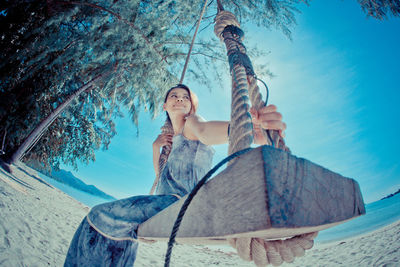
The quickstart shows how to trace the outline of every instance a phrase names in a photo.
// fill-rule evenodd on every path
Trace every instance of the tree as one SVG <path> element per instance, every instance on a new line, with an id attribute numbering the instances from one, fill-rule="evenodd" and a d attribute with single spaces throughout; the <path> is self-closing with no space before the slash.
<path id="1" fill-rule="evenodd" d="M 107 80 L 92 86 L 85 96 L 76 96 L 81 100 L 85 99 L 85 104 L 80 104 L 76 101 L 63 117 L 67 118 L 73 114 L 73 118 L 57 121 L 58 129 L 52 130 L 72 137 L 68 143 L 52 142 L 51 152 L 31 156 L 48 162 L 57 158 L 65 161 L 68 157 L 65 151 L 76 151 L 83 135 L 83 127 L 78 131 L 59 122 L 69 123 L 73 122 L 79 125 L 92 125 L 91 130 L 100 121 L 105 125 L 111 125 L 111 116 L 118 116 L 120 105 L 127 107 L 133 120 L 137 124 L 138 111 L 144 104 L 152 114 L 156 114 L 164 90 L 176 80 L 176 71 L 186 52 L 181 43 L 188 43 L 190 35 L 188 30 L 198 16 L 202 1 L 101 1 L 94 3 L 79 1 L 31 1 L 26 8 L 23 0 L 9 5 L 9 14 L 17 14 L 21 19 L 21 12 L 35 15 L 26 21 L 17 23 L 10 21 L 13 16 L 3 18 L 10 25 L 21 25 L 9 33 L 10 39 L 18 39 L 19 47 L 14 49 L 15 53 L 11 56 L 2 54 L 3 62 L 0 67 L 5 75 L 1 77 L 2 88 L 1 92 L 10 105 L 5 105 L 6 109 L 1 112 L 1 130 L 13 133 L 8 135 L 7 142 L 11 152 L 5 157 L 8 161 L 14 161 L 36 142 L 36 138 L 25 140 L 28 132 L 38 132 L 40 137 L 44 130 L 35 129 L 36 125 L 45 118 L 70 95 L 74 94 L 75 90 L 97 75 L 113 69 L 113 74 Z M 216 40 L 201 43 L 201 47 L 209 52 L 210 59 L 214 59 L 221 55 L 211 49 Z M 36 147 L 41 148 L 37 153 L 48 150 L 46 146 L 54 134 L 47 132 L 42 136 L 46 143 L 39 141 Z M 90 137 L 86 147 L 92 144 L 98 144 L 96 135 L 102 131 L 98 128 Z M 88 115 L 84 117 L 74 111 L 78 107 Z M 103 136 L 113 137 L 113 127 L 108 127 L 108 135 Z M 89 150 L 86 158 L 94 158 L 93 149 Z M 88 150 L 82 148 L 72 155 L 79 155 Z M 201 72 L 191 72 L 201 78 Z M 3 71 L 11 66 L 13 71 Z M 176 25 L 172 29 L 165 25 Z M 16 32 L 22 32 L 17 37 Z M 62 152 L 59 147 L 64 147 Z"/>
<path id="2" fill-rule="evenodd" d="M 166 89 L 177 80 L 193 27 L 204 1 L 199 0 L 183 1 L 164 0 L 154 1 L 147 0 L 47 1 L 32 0 L 28 1 L 7 1 L 0 19 L 2 29 L 0 71 L 0 131 L 6 138 L 7 154 L 2 158 L 12 163 L 25 154 L 25 160 L 36 159 L 48 166 L 57 166 L 61 162 L 76 166 L 76 158 L 86 162 L 94 159 L 94 151 L 102 147 L 106 149 L 116 131 L 112 119 L 121 115 L 120 107 L 128 109 L 133 122 L 137 124 L 139 112 L 143 107 L 156 115 Z M 307 0 L 272 1 L 225 0 L 224 6 L 238 15 L 242 22 L 252 21 L 263 27 L 276 27 L 290 37 L 290 29 L 295 23 L 296 6 L 300 3 L 310 4 Z M 224 51 L 216 49 L 218 41 L 214 38 L 197 42 L 192 58 L 197 71 L 189 70 L 189 74 L 205 83 L 211 81 L 204 70 L 211 65 L 216 66 L 220 58 L 226 70 Z M 358 1 L 369 16 L 383 18 L 389 13 L 399 16 L 399 1 Z M 211 25 L 218 1 L 211 1 L 203 24 Z M 60 111 L 56 109 L 69 99 L 70 104 Z M 35 128 L 47 119 L 43 129 Z M 87 83 L 91 83 L 87 90 L 81 90 Z M 106 78 L 93 81 L 99 75 Z M 35 132 L 39 135 L 28 137 Z"/>
<path id="3" fill-rule="evenodd" d="M 35 28 L 38 23 L 29 25 L 32 30 L 23 36 L 22 47 L 12 56 L 3 55 L 2 71 L 13 65 L 13 72 L 1 71 L 5 74 L 2 78 L 2 94 L 9 105 L 4 105 L 2 121 L 3 130 L 17 134 L 8 135 L 8 144 L 15 148 L 5 158 L 10 162 L 18 160 L 25 150 L 35 144 L 36 138 L 24 139 L 27 131 L 36 132 L 41 135 L 43 130 L 35 129 L 35 125 L 49 115 L 53 109 L 63 103 L 68 95 L 73 95 L 79 87 L 96 75 L 112 71 L 113 75 L 92 85 L 86 95 L 75 94 L 76 99 L 87 101 L 83 106 L 76 102 L 72 104 L 86 114 L 86 118 L 70 110 L 66 117 L 73 115 L 75 119 L 65 121 L 75 121 L 79 126 L 83 120 L 93 126 L 88 129 L 97 129 L 91 137 L 95 139 L 87 144 L 98 144 L 96 139 L 102 132 L 98 125 L 99 121 L 106 125 L 111 125 L 112 116 L 119 114 L 118 105 L 124 105 L 130 112 L 133 121 L 137 124 L 137 115 L 141 105 L 147 104 L 150 112 L 156 113 L 160 94 L 156 91 L 164 89 L 165 84 L 171 84 L 175 78 L 168 69 L 167 54 L 170 62 L 175 49 L 163 45 L 164 41 L 179 36 L 168 32 L 166 26 L 177 17 L 173 15 L 160 17 L 161 12 L 167 15 L 177 11 L 171 6 L 172 0 L 167 6 L 163 0 L 153 6 L 146 1 L 120 1 L 120 7 L 115 2 L 103 1 L 104 6 L 82 2 L 53 1 L 46 9 L 39 4 L 25 10 L 30 13 L 35 8 L 35 12 L 48 12 L 40 17 L 42 24 Z M 66 125 L 63 129 L 71 129 L 71 136 L 83 136 L 82 130 L 76 131 Z M 64 148 L 68 151 L 78 144 L 79 138 L 72 138 L 71 148 Z M 34 112 L 23 112 L 25 103 L 29 103 L 30 111 L 34 106 Z M 130 20 L 123 18 L 123 12 L 127 13 L 131 16 Z M 171 60 L 180 60 L 182 53 Z M 93 150 L 87 158 L 94 158 Z M 179 33 L 180 39 L 187 38 Z M 161 46 L 162 53 L 155 46 Z M 30 90 L 26 93 L 26 84 Z M 28 118 L 33 113 L 34 119 Z M 53 117 L 46 121 L 54 121 Z M 112 137 L 113 132 L 106 135 Z M 102 143 L 108 145 L 109 140 Z M 113 11 L 107 5 L 112 5 Z M 23 129 L 23 134 L 17 129 Z M 140 22 L 135 20 L 140 17 Z M 17 127 L 22 125 L 27 127 Z M 10 25 L 14 24 L 11 20 Z"/>

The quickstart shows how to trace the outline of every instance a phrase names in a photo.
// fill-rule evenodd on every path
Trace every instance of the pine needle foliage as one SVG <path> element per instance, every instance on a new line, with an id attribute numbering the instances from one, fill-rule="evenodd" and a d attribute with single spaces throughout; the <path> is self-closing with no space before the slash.
<path id="1" fill-rule="evenodd" d="M 106 149 L 115 133 L 114 119 L 121 115 L 121 107 L 127 109 L 133 122 L 137 125 L 140 110 L 146 109 L 154 116 L 158 114 L 164 91 L 177 82 L 193 29 L 194 24 L 202 7 L 203 1 L 131 0 L 43 1 L 7 1 L 3 9 L 8 14 L 0 17 L 2 30 L 0 44 L 2 48 L 0 66 L 0 92 L 2 101 L 0 111 L 0 131 L 7 133 L 6 146 L 8 154 L 12 154 L 39 123 L 49 116 L 53 116 L 53 111 L 80 88 L 99 74 L 105 74 L 105 78 L 91 85 L 89 89 L 78 95 L 47 129 L 40 132 L 40 139 L 34 139 L 24 154 L 24 159 L 38 161 L 47 166 L 57 167 L 61 162 L 77 167 L 77 160 L 88 162 L 95 159 L 95 151 L 101 148 Z M 189 70 L 189 75 L 211 86 L 206 66 L 222 64 L 226 67 L 224 51 L 214 49 L 219 43 L 214 39 L 200 41 L 194 54 L 194 67 Z M 251 17 L 251 1 L 238 1 L 226 5 L 244 4 L 243 18 Z M 270 26 L 280 18 L 267 22 L 261 19 L 266 13 L 255 11 L 263 26 Z M 215 2 L 209 6 L 208 26 L 210 26 L 216 10 Z M 270 16 L 270 19 L 280 12 L 276 12 Z"/>
<path id="2" fill-rule="evenodd" d="M 387 18 L 391 15 L 395 17 L 399 17 L 400 15 L 400 1 L 398 0 L 358 0 L 359 3 L 364 12 L 369 16 L 382 20 Z"/>
<path id="3" fill-rule="evenodd" d="M 77 161 L 88 162 L 95 160 L 95 150 L 107 148 L 116 133 L 114 119 L 122 115 L 121 108 L 127 109 L 133 123 L 137 125 L 140 111 L 145 110 L 156 116 L 159 112 L 165 91 L 178 81 L 198 16 L 204 0 L 47 0 L 17 0 L 13 1 L 2 1 L 0 20 L 0 137 L 4 139 L 6 155 L 2 159 L 12 158 L 16 151 L 22 151 L 23 160 L 39 162 L 46 167 L 57 167 L 61 163 L 77 167 Z M 225 51 L 215 37 L 209 37 L 217 10 L 217 1 L 210 2 L 203 20 L 198 40 L 193 51 L 186 79 L 193 79 L 212 88 L 216 87 L 215 80 L 221 81 L 222 72 L 228 73 Z M 245 0 L 224 0 L 224 8 L 236 13 L 242 24 L 251 21 L 262 27 L 279 29 L 290 38 L 291 28 L 296 24 L 295 16 L 298 4 L 309 4 L 308 0 L 265 0 L 261 1 Z M 389 13 L 399 16 L 399 1 L 390 0 L 358 1 L 368 15 L 382 19 Z M 32 139 L 30 134 L 36 131 L 39 125 L 48 119 L 49 123 Z M 54 111 L 66 103 L 60 115 Z M 249 49 L 250 53 L 260 56 L 260 51 Z M 21 144 L 28 140 L 28 147 L 21 150 Z"/>
<path id="4" fill-rule="evenodd" d="M 7 9 L 8 15 L 1 18 L 9 28 L 4 31 L 1 45 L 5 47 L 17 39 L 19 46 L 2 53 L 1 70 L 1 99 L 4 100 L 0 113 L 2 131 L 7 131 L 7 148 L 11 153 L 35 127 L 69 96 L 97 75 L 109 73 L 105 78 L 77 97 L 53 124 L 25 158 L 27 160 L 33 159 L 44 162 L 46 166 L 57 166 L 61 162 L 75 166 L 77 158 L 83 161 L 94 160 L 94 151 L 100 148 L 106 149 L 115 133 L 114 119 L 121 115 L 120 107 L 127 109 L 133 122 L 137 125 L 139 112 L 144 105 L 152 115 L 157 115 L 162 96 L 167 87 L 177 82 L 176 77 L 169 71 L 170 65 L 182 60 L 184 52 L 182 51 L 171 60 L 163 57 L 175 53 L 177 50 L 163 44 L 175 35 L 167 26 L 177 19 L 180 9 L 174 1 L 90 1 L 19 1 L 10 3 Z M 179 19 L 181 23 L 190 22 L 186 19 Z M 194 7 L 191 12 L 198 11 Z"/>

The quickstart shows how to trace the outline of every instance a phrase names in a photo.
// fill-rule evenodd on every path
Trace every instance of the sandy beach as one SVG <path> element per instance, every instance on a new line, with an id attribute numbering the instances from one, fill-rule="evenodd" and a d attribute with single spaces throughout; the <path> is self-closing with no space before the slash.
<path id="1" fill-rule="evenodd" d="M 8 174 L 0 167 L 0 266 L 62 266 L 71 239 L 79 223 L 90 209 L 86 206 L 40 179 L 36 171 L 22 164 L 13 167 L 13 175 Z M 297 258 L 294 263 L 286 263 L 281 266 L 400 266 L 400 220 L 389 225 L 363 235 L 328 243 L 321 244 L 317 243 L 304 257 Z M 216 247 L 185 245 L 178 245 L 174 247 L 171 266 L 255 266 L 252 262 L 246 262 L 240 259 L 232 248 L 223 249 Z M 151 244 L 140 243 L 138 254 L 135 266 L 163 266 L 166 243 L 158 243 Z"/>

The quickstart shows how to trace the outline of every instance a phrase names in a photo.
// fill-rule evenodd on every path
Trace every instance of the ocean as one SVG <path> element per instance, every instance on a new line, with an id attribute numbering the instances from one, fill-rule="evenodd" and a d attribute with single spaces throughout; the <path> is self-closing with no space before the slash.
<path id="1" fill-rule="evenodd" d="M 85 192 L 74 188 L 67 185 L 59 182 L 45 175 L 41 174 L 40 173 L 40 177 L 48 183 L 57 188 L 65 193 L 70 196 L 89 207 L 92 207 L 99 204 L 110 201 L 109 199 L 105 199 Z"/>
<path id="2" fill-rule="evenodd" d="M 400 193 L 392 197 L 367 204 L 366 205 L 366 214 L 356 218 L 350 221 L 334 227 L 321 231 L 315 241 L 323 243 L 336 240 L 340 240 L 345 238 L 363 234 L 372 231 L 376 230 L 382 227 L 390 224 L 400 219 Z"/>

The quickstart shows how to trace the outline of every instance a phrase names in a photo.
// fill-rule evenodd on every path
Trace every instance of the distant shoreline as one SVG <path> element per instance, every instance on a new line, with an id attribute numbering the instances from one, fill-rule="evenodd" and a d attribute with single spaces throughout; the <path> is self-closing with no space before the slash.
<path id="1" fill-rule="evenodd" d="M 75 176 L 70 172 L 62 169 L 58 170 L 52 170 L 50 174 L 50 172 L 41 170 L 32 166 L 28 166 L 37 171 L 39 175 L 44 175 L 49 178 L 66 185 L 78 190 L 82 191 L 94 196 L 102 198 L 106 200 L 116 200 L 116 198 L 102 191 L 93 185 L 89 185 L 84 182 L 80 179 Z"/>
<path id="2" fill-rule="evenodd" d="M 386 196 L 380 199 L 381 200 L 387 199 L 392 197 L 395 196 L 395 195 L 400 193 L 400 189 L 397 190 L 397 191 Z"/>

